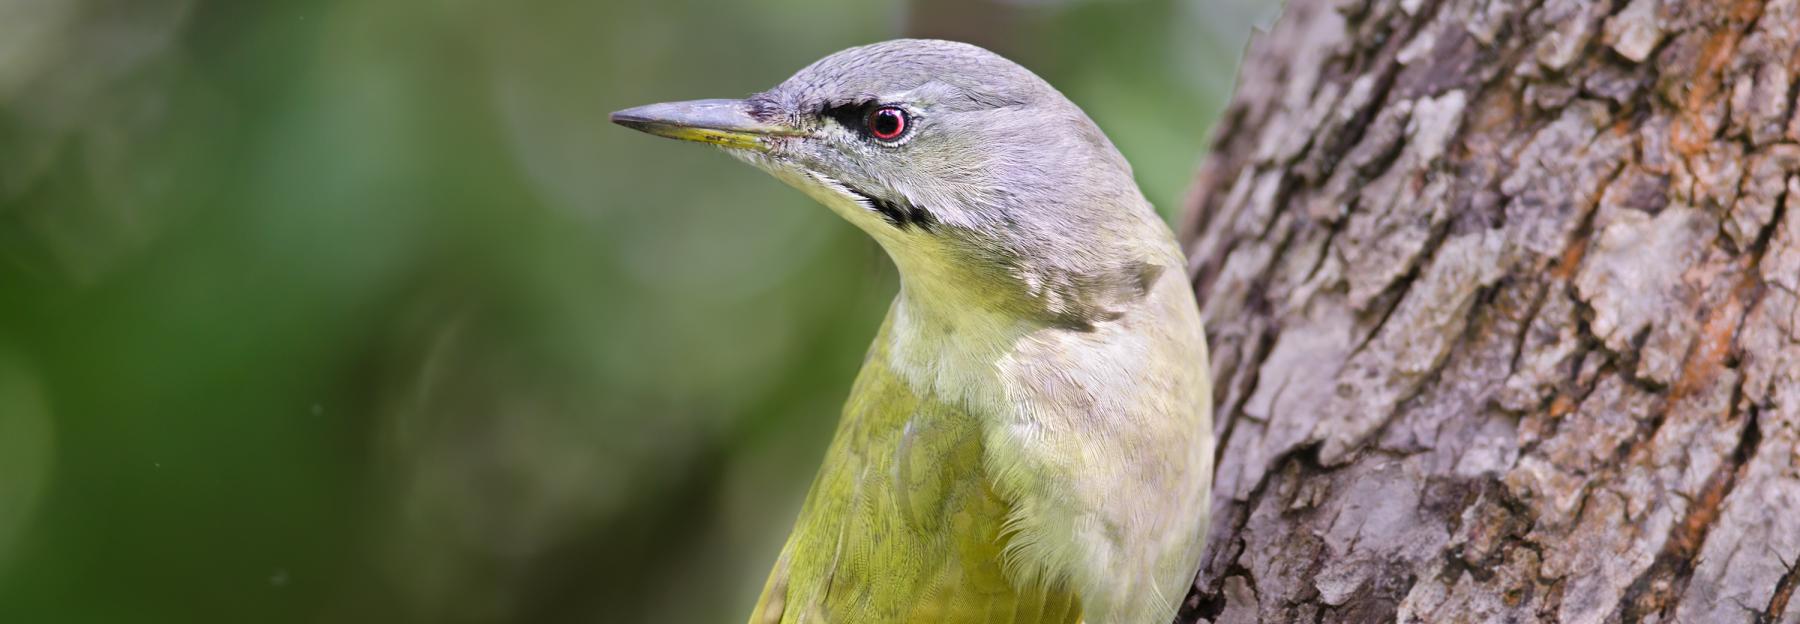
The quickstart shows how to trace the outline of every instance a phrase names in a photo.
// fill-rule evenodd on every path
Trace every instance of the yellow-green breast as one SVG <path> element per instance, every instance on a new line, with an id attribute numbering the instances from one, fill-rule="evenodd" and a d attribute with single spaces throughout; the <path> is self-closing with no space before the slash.
<path id="1" fill-rule="evenodd" d="M 901 623 L 981 624 L 1074 624 L 1082 614 L 1076 596 L 1065 586 L 1016 588 L 1003 574 L 1001 560 L 1008 506 L 996 496 L 984 471 L 981 430 L 974 418 L 958 407 L 916 395 L 887 364 L 888 329 L 884 326 L 853 388 L 837 432 L 792 533 L 750 619 L 750 624 L 878 624 Z"/>

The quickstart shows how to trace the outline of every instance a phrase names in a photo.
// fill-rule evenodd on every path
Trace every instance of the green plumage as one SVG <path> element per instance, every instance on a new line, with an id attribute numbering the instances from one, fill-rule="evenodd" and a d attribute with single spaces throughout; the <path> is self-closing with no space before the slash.
<path id="1" fill-rule="evenodd" d="M 840 425 L 795 526 L 751 617 L 750 624 L 844 623 L 1069 624 L 1079 621 L 1081 607 L 1067 586 L 1015 588 L 1000 568 L 1008 506 L 995 494 L 983 466 L 982 432 L 974 417 L 955 407 L 917 396 L 887 364 L 888 327 L 885 323 L 850 394 Z"/>

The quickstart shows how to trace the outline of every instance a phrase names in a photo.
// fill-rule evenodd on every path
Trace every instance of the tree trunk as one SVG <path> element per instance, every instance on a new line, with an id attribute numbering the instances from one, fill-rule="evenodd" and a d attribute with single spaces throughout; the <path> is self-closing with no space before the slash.
<path id="1" fill-rule="evenodd" d="M 1180 622 L 1402 621 L 1407 622 L 1800 622 L 1800 274 L 1800 0 L 1290 0 L 1284 19 L 1253 43 L 1189 209 L 1183 233 L 1212 340 L 1220 456 L 1209 553 Z"/>

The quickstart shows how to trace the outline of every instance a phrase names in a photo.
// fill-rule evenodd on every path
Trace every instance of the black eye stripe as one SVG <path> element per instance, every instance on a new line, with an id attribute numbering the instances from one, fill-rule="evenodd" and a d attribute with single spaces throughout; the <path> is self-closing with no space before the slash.
<path id="1" fill-rule="evenodd" d="M 871 107 L 871 103 L 861 103 L 857 104 L 828 107 L 822 111 L 822 115 L 836 121 L 844 127 L 856 131 L 864 130 L 862 121 L 866 113 Z"/>
<path id="2" fill-rule="evenodd" d="M 824 107 L 820 113 L 822 117 L 832 119 L 842 126 L 856 133 L 863 139 L 887 142 L 895 141 L 911 132 L 914 118 L 898 106 L 884 105 L 874 101 Z M 876 114 L 884 110 L 892 110 L 897 116 L 900 128 L 898 133 L 884 133 L 876 131 L 874 127 Z"/>

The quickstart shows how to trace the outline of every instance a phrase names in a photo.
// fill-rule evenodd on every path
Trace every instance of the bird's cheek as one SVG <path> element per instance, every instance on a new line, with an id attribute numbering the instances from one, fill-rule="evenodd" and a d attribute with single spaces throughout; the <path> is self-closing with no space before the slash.
<path id="1" fill-rule="evenodd" d="M 841 167 L 835 165 L 839 160 L 831 149 L 814 141 L 797 140 L 789 143 L 781 150 L 773 153 L 792 164 L 812 171 L 836 175 L 841 172 Z"/>
<path id="2" fill-rule="evenodd" d="M 777 158 L 805 166 L 815 166 L 820 161 L 821 147 L 817 139 L 806 137 L 776 137 L 769 140 L 769 154 Z"/>

